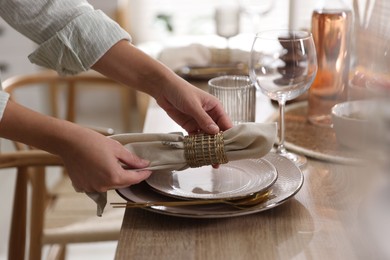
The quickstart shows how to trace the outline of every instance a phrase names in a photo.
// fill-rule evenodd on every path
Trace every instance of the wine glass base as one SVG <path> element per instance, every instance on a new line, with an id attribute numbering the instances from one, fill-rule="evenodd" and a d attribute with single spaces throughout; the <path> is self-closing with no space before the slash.
<path id="1" fill-rule="evenodd" d="M 291 152 L 283 151 L 276 151 L 276 153 L 286 158 L 287 158 L 293 162 L 297 167 L 302 168 L 307 164 L 307 159 L 305 156 L 297 154 Z"/>

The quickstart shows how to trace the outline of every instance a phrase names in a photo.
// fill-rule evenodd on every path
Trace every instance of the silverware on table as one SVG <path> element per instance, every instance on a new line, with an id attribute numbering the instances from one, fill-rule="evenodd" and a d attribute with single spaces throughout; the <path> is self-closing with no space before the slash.
<path id="1" fill-rule="evenodd" d="M 248 196 L 242 198 L 234 199 L 209 199 L 195 200 L 161 201 L 134 202 L 115 202 L 110 204 L 115 208 L 141 208 L 157 206 L 177 207 L 180 206 L 203 205 L 212 204 L 220 204 L 218 203 L 230 205 L 239 208 L 244 208 L 253 206 L 257 205 L 266 201 L 272 197 L 272 190 L 268 190 L 263 192 L 254 193 Z"/>

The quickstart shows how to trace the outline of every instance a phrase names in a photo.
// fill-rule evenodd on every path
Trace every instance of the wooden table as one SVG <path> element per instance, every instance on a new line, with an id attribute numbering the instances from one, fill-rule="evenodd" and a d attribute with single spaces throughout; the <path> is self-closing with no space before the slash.
<path id="1" fill-rule="evenodd" d="M 367 173 L 363 167 L 331 163 L 309 159 L 307 166 L 303 171 L 305 180 L 302 188 L 294 197 L 285 203 L 272 209 L 251 215 L 218 219 L 201 219 L 183 218 L 155 213 L 140 209 L 126 209 L 116 253 L 116 259 L 229 259 L 356 259 L 366 253 L 357 238 L 356 223 L 357 210 L 363 188 L 367 186 Z M 180 130 L 166 114 L 152 101 L 149 107 L 144 132 L 167 132 Z M 275 109 L 265 97 L 258 95 L 257 104 L 257 122 L 265 121 L 270 114 L 274 113 Z"/>

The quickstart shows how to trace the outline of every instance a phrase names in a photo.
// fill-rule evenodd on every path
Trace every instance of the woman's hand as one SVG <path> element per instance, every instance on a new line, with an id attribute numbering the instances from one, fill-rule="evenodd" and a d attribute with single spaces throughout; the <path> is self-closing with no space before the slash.
<path id="1" fill-rule="evenodd" d="M 83 192 L 104 192 L 111 189 L 126 187 L 140 182 L 148 178 L 151 173 L 149 170 L 137 170 L 148 166 L 149 162 L 142 159 L 131 153 L 118 142 L 92 131 L 86 131 L 84 136 L 78 136 L 77 140 L 73 144 L 69 143 L 69 148 L 60 152 L 62 158 L 66 169 L 76 191 Z M 133 170 L 124 170 L 123 165 L 128 169 L 135 169 Z"/>
<path id="2" fill-rule="evenodd" d="M 124 84 L 132 87 L 147 93 L 156 99 L 159 105 L 167 112 L 169 116 L 190 133 L 196 132 L 200 130 L 210 134 L 214 134 L 221 130 L 225 130 L 233 126 L 230 119 L 224 111 L 222 106 L 217 98 L 198 88 L 181 78 L 164 65 L 145 54 L 127 41 L 119 41 L 92 66 L 93 69 Z"/>
<path id="3" fill-rule="evenodd" d="M 127 168 L 136 169 L 147 167 L 149 162 L 142 160 L 135 155 L 131 153 L 118 142 L 92 130 L 67 121 L 49 117 L 31 110 L 11 101 L 9 101 L 0 124 L 0 136 L 27 144 L 60 156 L 76 190 L 82 192 L 103 192 L 111 189 L 125 187 L 138 183 L 148 177 L 152 173 L 148 171 L 125 170 L 121 166 L 126 164 Z"/>
<path id="4" fill-rule="evenodd" d="M 226 114 L 221 104 L 217 98 L 202 90 L 197 88 L 185 81 L 180 79 L 175 79 L 178 81 L 182 81 L 172 85 L 171 89 L 161 91 L 159 96 L 156 99 L 158 104 L 167 112 L 169 116 L 189 133 L 196 133 L 200 131 L 210 134 L 215 134 L 221 131 L 226 130 L 232 127 L 232 123 L 230 119 Z"/>

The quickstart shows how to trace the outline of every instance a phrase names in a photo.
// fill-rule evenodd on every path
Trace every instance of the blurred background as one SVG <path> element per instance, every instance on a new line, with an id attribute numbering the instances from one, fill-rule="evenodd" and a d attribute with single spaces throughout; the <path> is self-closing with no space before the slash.
<path id="1" fill-rule="evenodd" d="M 317 1 L 307 0 L 169 0 L 112 0 L 108 1 L 90 0 L 95 9 L 100 9 L 117 21 L 132 35 L 133 43 L 156 58 L 164 48 L 175 46 L 184 46 L 194 43 L 198 43 L 209 47 L 222 48 L 228 46 L 235 49 L 250 50 L 254 34 L 258 31 L 277 28 L 310 29 L 311 15 Z M 26 57 L 37 48 L 35 44 L 8 26 L 4 21 L 0 19 L 0 63 L 1 79 L 3 80 L 15 75 L 28 74 L 42 69 L 30 63 Z M 6 259 L 8 241 L 15 175 L 11 172 L 1 171 L 0 176 L 0 194 L 2 205 L 0 213 L 0 259 Z M 120 124 L 114 121 L 118 102 L 96 102 L 97 99 L 107 99 L 107 94 L 97 92 L 92 96 L 86 97 L 84 102 L 91 102 L 99 105 L 87 117 L 94 115 L 99 122 L 115 128 L 117 132 L 128 131 L 138 132 L 142 130 L 142 126 L 134 122 L 132 129 L 122 130 Z M 90 258 L 93 253 L 94 259 L 112 259 L 115 252 L 116 242 L 108 242 L 110 243 L 72 246 L 67 259 L 81 259 Z M 217 30 L 216 9 L 229 6 L 238 7 L 239 15 L 238 30 L 222 33 Z M 2 140 L 1 147 L 3 151 L 8 149 L 9 145 L 6 140 Z M 32 100 L 30 94 L 26 94 L 24 102 L 28 104 Z M 103 105 L 106 113 L 97 112 Z M 359 0 L 360 6 L 365 6 L 365 0 Z M 345 1 L 352 7 L 352 0 Z M 109 100 L 114 100 L 119 97 L 112 96 Z M 29 104 L 33 107 L 40 104 Z M 365 8 L 359 9 L 362 13 Z"/>

